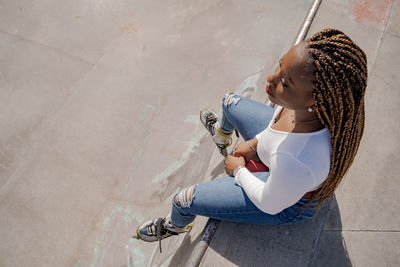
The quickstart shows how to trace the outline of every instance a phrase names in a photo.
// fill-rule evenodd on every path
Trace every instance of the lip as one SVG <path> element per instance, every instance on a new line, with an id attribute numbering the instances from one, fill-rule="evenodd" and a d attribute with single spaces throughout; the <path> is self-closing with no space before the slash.
<path id="1" fill-rule="evenodd" d="M 266 92 L 268 95 L 273 97 L 274 96 L 271 92 L 268 84 L 266 87 Z"/>

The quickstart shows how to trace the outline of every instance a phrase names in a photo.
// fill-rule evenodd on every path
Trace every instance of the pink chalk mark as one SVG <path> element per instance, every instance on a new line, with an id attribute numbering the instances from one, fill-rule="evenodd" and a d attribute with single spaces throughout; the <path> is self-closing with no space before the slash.
<path id="1" fill-rule="evenodd" d="M 377 0 L 373 1 L 369 0 L 363 1 L 356 1 L 353 9 L 353 13 L 355 17 L 355 21 L 358 23 L 365 23 L 381 24 L 386 23 L 386 16 L 387 12 L 385 11 L 392 5 L 392 0 Z"/>

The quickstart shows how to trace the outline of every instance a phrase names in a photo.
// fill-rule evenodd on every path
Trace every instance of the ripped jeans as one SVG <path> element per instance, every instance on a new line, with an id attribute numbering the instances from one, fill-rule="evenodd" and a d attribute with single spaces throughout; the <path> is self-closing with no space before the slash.
<path id="1" fill-rule="evenodd" d="M 177 227 L 181 227 L 185 226 L 193 221 L 197 215 L 228 221 L 252 224 L 263 224 L 267 225 L 290 224 L 297 223 L 312 218 L 316 211 L 317 200 L 304 209 L 304 205 L 308 203 L 308 199 L 302 198 L 297 203 L 274 215 L 263 212 L 256 207 L 247 196 L 243 189 L 234 183 L 234 178 L 230 176 L 220 178 L 194 186 L 193 198 L 179 207 L 175 202 L 173 197 L 172 204 L 171 223 Z M 222 101 L 223 114 L 220 121 L 221 127 L 223 132 L 231 132 L 236 128 L 246 141 L 251 139 L 267 127 L 274 113 L 274 109 L 264 104 L 230 93 L 225 95 Z M 269 172 L 252 173 L 259 179 L 265 182 L 269 177 Z M 187 192 L 183 192 L 187 197 Z"/>

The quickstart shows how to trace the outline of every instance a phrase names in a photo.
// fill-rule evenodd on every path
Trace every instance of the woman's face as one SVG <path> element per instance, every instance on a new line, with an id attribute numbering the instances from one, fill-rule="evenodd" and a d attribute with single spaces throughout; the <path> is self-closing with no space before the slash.
<path id="1" fill-rule="evenodd" d="M 309 60 L 306 48 L 307 43 L 303 41 L 289 50 L 280 60 L 280 64 L 276 69 L 274 74 L 268 75 L 267 80 L 268 84 L 266 90 L 269 96 L 270 101 L 276 104 L 293 110 L 306 109 L 314 104 L 313 94 L 314 84 L 313 65 Z"/>

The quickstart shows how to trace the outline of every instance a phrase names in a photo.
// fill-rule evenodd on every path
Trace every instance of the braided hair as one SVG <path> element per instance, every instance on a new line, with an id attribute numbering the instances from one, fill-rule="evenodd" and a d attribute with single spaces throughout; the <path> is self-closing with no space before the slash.
<path id="1" fill-rule="evenodd" d="M 367 84 L 367 60 L 366 55 L 363 50 L 341 31 L 334 29 L 324 29 L 315 34 L 307 40 L 308 44 L 307 49 L 309 55 L 309 59 L 314 63 L 315 79 L 315 87 L 313 92 L 314 100 L 314 109 L 317 115 L 324 127 L 330 130 L 331 144 L 331 158 L 329 174 L 327 178 L 320 188 L 314 193 L 309 203 L 320 197 L 317 208 L 319 208 L 322 202 L 332 196 L 335 190 L 351 165 L 358 149 L 363 134 L 365 114 L 364 107 L 364 97 Z"/>

